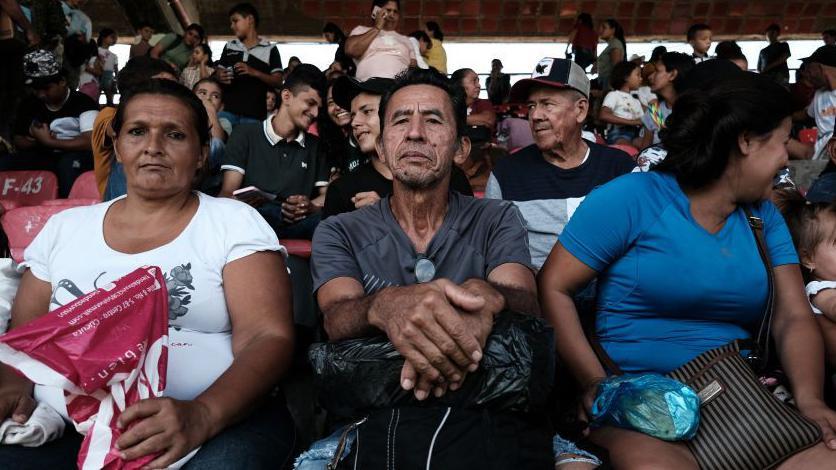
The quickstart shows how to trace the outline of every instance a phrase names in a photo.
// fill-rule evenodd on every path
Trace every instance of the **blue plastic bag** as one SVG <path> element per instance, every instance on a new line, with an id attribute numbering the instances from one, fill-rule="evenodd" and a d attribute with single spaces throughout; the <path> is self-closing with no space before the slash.
<path id="1" fill-rule="evenodd" d="M 612 376 L 599 384 L 597 395 L 592 407 L 592 426 L 610 425 L 638 431 L 667 441 L 689 440 L 696 434 L 699 424 L 699 410 L 700 400 L 696 392 L 686 385 L 676 380 L 656 374 Z"/>

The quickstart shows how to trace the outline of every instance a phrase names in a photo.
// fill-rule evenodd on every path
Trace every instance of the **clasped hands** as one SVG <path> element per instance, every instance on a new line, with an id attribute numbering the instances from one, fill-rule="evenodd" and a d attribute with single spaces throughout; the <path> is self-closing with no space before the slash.
<path id="1" fill-rule="evenodd" d="M 439 279 L 432 282 L 403 287 L 386 288 L 378 293 L 369 311 L 368 319 L 370 324 L 385 332 L 394 346 L 405 359 L 400 378 L 401 386 L 406 390 L 413 390 L 417 400 L 425 400 L 431 392 L 436 397 L 441 397 L 449 390 L 454 391 L 460 388 L 467 374 L 476 371 L 483 357 L 484 346 L 492 329 L 495 315 L 505 308 L 505 298 L 485 280 L 471 279 L 459 285 L 445 279 Z"/>

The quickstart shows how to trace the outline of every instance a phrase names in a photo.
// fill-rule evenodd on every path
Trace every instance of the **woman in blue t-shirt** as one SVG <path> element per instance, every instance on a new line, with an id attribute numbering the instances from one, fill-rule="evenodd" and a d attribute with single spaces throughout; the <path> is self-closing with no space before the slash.
<path id="1" fill-rule="evenodd" d="M 766 242 L 775 273 L 776 303 L 773 334 L 800 412 L 821 426 L 825 442 L 792 456 L 780 468 L 831 468 L 836 458 L 836 414 L 822 400 L 824 351 L 821 337 L 804 293 L 796 252 L 784 221 L 769 199 L 774 175 L 788 162 L 786 148 L 790 127 L 790 98 L 785 90 L 760 76 L 748 74 L 706 91 L 683 95 L 675 106 L 662 138 L 669 156 L 651 172 L 625 175 L 593 191 L 576 211 L 542 269 L 539 286 L 545 315 L 554 326 L 558 351 L 584 389 L 583 402 L 588 412 L 599 381 L 608 375 L 584 335 L 571 295 L 598 277 L 596 332 L 603 348 L 623 372 L 668 373 L 706 351 L 746 337 L 762 318 L 767 294 L 767 276 L 742 207 L 746 205 L 763 220 Z M 607 449 L 616 468 L 697 468 L 697 462 L 684 443 L 665 442 L 633 431 L 604 426 L 591 432 L 591 440 Z"/>

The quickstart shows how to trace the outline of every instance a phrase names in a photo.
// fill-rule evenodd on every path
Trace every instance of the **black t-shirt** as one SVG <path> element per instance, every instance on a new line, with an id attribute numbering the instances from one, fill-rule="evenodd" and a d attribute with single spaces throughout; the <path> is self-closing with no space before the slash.
<path id="1" fill-rule="evenodd" d="M 100 108 L 88 95 L 75 91 L 71 91 L 67 100 L 59 110 L 50 110 L 43 101 L 34 96 L 27 96 L 19 107 L 14 126 L 14 135 L 29 136 L 29 129 L 33 121 L 48 125 L 52 125 L 54 121 L 63 120 L 59 125 L 62 129 L 68 130 L 77 126 L 80 133 L 92 131 L 93 123 Z"/>
<path id="2" fill-rule="evenodd" d="M 266 192 L 275 194 L 282 200 L 291 195 L 317 196 L 319 187 L 327 186 L 330 170 L 323 155 L 320 151 L 318 138 L 305 132 L 295 140 L 288 142 L 274 135 L 268 136 L 270 120 L 257 124 L 242 124 L 236 127 L 226 145 L 221 167 L 225 171 L 235 171 L 244 175 L 241 188 L 253 185 Z"/>
<path id="3" fill-rule="evenodd" d="M 761 71 L 769 64 L 783 55 L 790 56 L 790 50 L 789 45 L 785 42 L 777 42 L 769 45 L 760 51 L 758 66 L 758 70 Z M 789 70 L 786 61 L 781 62 L 783 63 L 764 73 L 771 75 L 789 75 Z"/>
<path id="4" fill-rule="evenodd" d="M 231 113 L 257 119 L 264 119 L 266 115 L 266 94 L 269 86 L 257 78 L 250 76 L 235 74 L 232 84 L 224 85 L 224 110 Z M 248 49 L 238 39 L 228 42 L 225 46 L 220 59 L 217 63 L 222 67 L 231 68 L 238 62 L 244 62 L 251 67 L 263 73 L 271 74 L 282 70 L 282 63 L 279 51 L 275 45 L 263 40 L 252 48 Z"/>
<path id="5" fill-rule="evenodd" d="M 352 211 L 356 209 L 351 199 L 356 193 L 374 191 L 382 198 L 389 196 L 392 192 L 393 183 L 377 171 L 372 164 L 365 164 L 360 167 L 350 174 L 341 177 L 330 184 L 327 192 L 322 215 L 323 219 L 330 216 Z M 472 190 L 465 174 L 458 167 L 453 166 L 450 185 L 452 189 L 464 195 L 473 196 Z"/>

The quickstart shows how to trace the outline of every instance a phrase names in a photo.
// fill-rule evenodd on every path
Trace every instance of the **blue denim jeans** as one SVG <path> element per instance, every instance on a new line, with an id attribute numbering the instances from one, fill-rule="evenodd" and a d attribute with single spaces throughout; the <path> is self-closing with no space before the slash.
<path id="1" fill-rule="evenodd" d="M 218 113 L 218 118 L 224 118 L 229 121 L 233 128 L 239 125 L 239 124 L 258 123 L 262 122 L 263 120 L 231 113 L 226 111 L 222 111 Z"/>
<path id="2" fill-rule="evenodd" d="M 182 469 L 187 470 L 226 470 L 275 469 L 282 468 L 292 458 L 296 437 L 295 428 L 292 418 L 287 410 L 283 399 L 270 399 L 267 403 L 258 408 L 245 420 L 228 428 L 205 443 L 195 455 Z M 83 438 L 68 425 L 63 437 L 35 449 L 12 445 L 0 445 L 0 468 L 20 470 L 74 470 L 79 449 Z"/>
<path id="3" fill-rule="evenodd" d="M 314 443 L 311 447 L 296 458 L 293 470 L 326 470 L 327 466 L 334 458 L 337 452 L 340 440 L 348 426 L 342 426 L 329 436 Z M 574 443 L 563 438 L 559 434 L 555 434 L 552 441 L 552 445 L 555 462 L 562 464 L 577 462 L 586 463 L 597 466 L 601 465 L 601 461 L 594 455 L 577 447 Z M 337 460 L 341 461 L 349 455 L 356 439 L 357 431 L 353 429 L 346 434 L 346 441 L 342 453 Z"/>
<path id="4" fill-rule="evenodd" d="M 836 172 L 831 172 L 819 176 L 812 184 L 806 195 L 807 200 L 815 203 L 820 202 L 829 203 L 836 200 Z"/>

